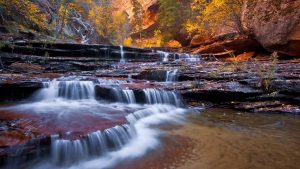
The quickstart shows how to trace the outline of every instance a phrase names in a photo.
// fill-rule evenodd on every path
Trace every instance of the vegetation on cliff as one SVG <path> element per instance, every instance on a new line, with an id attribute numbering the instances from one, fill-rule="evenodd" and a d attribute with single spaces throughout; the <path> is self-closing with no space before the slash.
<path id="1" fill-rule="evenodd" d="M 198 32 L 211 34 L 215 32 L 216 25 L 222 23 L 229 24 L 239 30 L 241 25 L 239 17 L 243 0 L 214 0 L 210 1 L 202 0 L 188 0 L 184 1 L 162 0 L 158 0 L 159 7 L 155 21 L 159 24 L 150 34 L 143 36 L 143 32 L 146 12 L 139 0 L 130 0 L 133 16 L 129 16 L 125 11 L 120 11 L 115 9 L 111 1 L 107 0 L 94 1 L 90 0 L 79 1 L 77 0 L 54 0 L 40 1 L 26 0 L 22 1 L 10 0 L 0 0 L 0 6 L 1 22 L 7 25 L 15 25 L 14 29 L 35 31 L 61 39 L 69 38 L 72 39 L 81 39 L 88 34 L 95 34 L 99 37 L 98 41 L 108 43 L 117 44 L 121 44 L 125 41 L 127 44 L 142 47 L 169 45 L 179 45 L 177 37 L 178 32 L 186 32 L 190 34 L 200 33 Z M 79 35 L 72 32 L 72 27 L 76 27 L 73 32 L 80 32 Z M 132 34 L 138 34 L 138 37 L 132 37 Z M 79 26 L 82 23 L 83 28 Z M 159 41 L 162 43 L 155 43 Z"/>
<path id="2" fill-rule="evenodd" d="M 126 0 L 52 0 L 25 0 L 21 1 L 13 0 L 0 0 L 0 22 L 2 25 L 0 31 L 12 33 L 24 32 L 30 35 L 31 40 L 42 40 L 41 36 L 36 37 L 32 37 L 32 33 L 35 34 L 43 35 L 44 39 L 54 41 L 67 41 L 85 43 L 101 43 L 139 47 L 178 47 L 190 45 L 192 47 L 211 43 L 228 37 L 223 35 L 229 35 L 229 38 L 245 34 L 249 35 L 272 53 L 279 44 L 281 53 L 296 56 L 299 54 L 295 50 L 299 44 L 299 25 L 297 28 L 300 12 L 297 8 L 298 2 L 291 3 L 267 1 L 263 3 L 263 7 L 258 6 L 256 1 L 236 0 Z M 8 38 L 0 35 L 0 40 L 7 40 Z M 271 32 L 275 24 L 278 29 Z M 256 18 L 270 18 L 261 20 Z M 268 35 L 268 39 L 263 37 Z"/>

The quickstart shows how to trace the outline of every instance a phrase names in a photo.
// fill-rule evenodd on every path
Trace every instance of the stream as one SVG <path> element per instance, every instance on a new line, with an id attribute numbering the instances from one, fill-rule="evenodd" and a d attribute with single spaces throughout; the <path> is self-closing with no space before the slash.
<path id="1" fill-rule="evenodd" d="M 300 139 L 300 120 L 298 115 L 255 113 L 224 108 L 207 106 L 199 100 L 196 105 L 187 100 L 173 87 L 180 84 L 178 79 L 181 69 L 169 65 L 167 70 L 144 75 L 150 80 L 137 80 L 132 78 L 132 74 L 128 74 L 128 78 L 109 76 L 105 69 L 97 70 L 98 76 L 90 74 L 66 74 L 56 77 L 38 78 L 41 83 L 41 87 L 24 100 L 11 102 L 4 102 L 0 104 L 0 143 L 3 148 L 0 152 L 0 167 L 7 169 L 126 169 L 162 169 L 166 168 L 193 169 L 219 169 L 238 168 L 281 169 L 285 168 L 294 169 L 299 168 L 300 149 L 299 145 Z M 165 52 L 158 52 L 161 56 L 161 62 L 145 63 L 141 62 L 135 63 L 127 62 L 122 46 L 120 46 L 120 60 L 112 65 L 115 71 L 125 72 L 129 69 L 139 71 L 138 67 L 159 65 L 168 63 L 176 65 L 178 61 L 184 62 L 188 67 L 201 61 L 201 56 L 185 54 L 175 55 Z M 239 86 L 230 85 L 233 89 L 238 89 Z"/>

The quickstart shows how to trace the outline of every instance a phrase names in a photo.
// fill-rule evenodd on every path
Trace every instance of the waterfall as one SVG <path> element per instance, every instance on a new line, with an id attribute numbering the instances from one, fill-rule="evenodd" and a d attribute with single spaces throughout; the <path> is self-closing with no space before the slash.
<path id="1" fill-rule="evenodd" d="M 105 130 L 103 132 L 99 131 L 89 134 L 85 137 L 81 139 L 72 140 L 68 140 L 60 139 L 56 136 L 52 137 L 51 146 L 51 151 L 52 163 L 63 166 L 74 164 L 79 162 L 83 160 L 87 160 L 93 157 L 97 157 L 103 155 L 108 152 L 113 151 L 119 150 L 126 144 L 135 136 L 136 132 L 134 127 L 128 124 L 120 126 L 116 126 Z"/>
<path id="2" fill-rule="evenodd" d="M 124 64 L 126 62 L 124 57 L 124 53 L 123 46 L 120 46 L 120 52 L 121 56 L 120 63 Z"/>
<path id="3" fill-rule="evenodd" d="M 127 80 L 131 83 L 133 82 L 132 74 L 128 74 L 128 76 Z"/>
<path id="4" fill-rule="evenodd" d="M 164 62 L 168 62 L 169 60 L 170 54 L 174 55 L 174 59 L 175 61 L 177 57 L 178 58 L 177 61 L 195 62 L 197 62 L 201 61 L 201 55 L 192 54 L 182 53 L 170 53 L 162 51 L 157 51 L 157 53 L 159 53 L 162 57 L 162 61 Z"/>
<path id="5" fill-rule="evenodd" d="M 161 51 L 157 51 L 158 54 L 159 52 L 160 56 L 161 54 L 163 58 L 162 61 L 164 62 L 168 62 L 169 60 L 169 53 L 167 52 Z"/>
<path id="6" fill-rule="evenodd" d="M 178 107 L 184 106 L 183 105 L 182 98 L 178 94 L 173 91 L 168 91 L 157 89 L 144 89 L 143 91 L 145 95 L 146 103 L 151 104 L 167 104 L 174 105 Z"/>
<path id="7" fill-rule="evenodd" d="M 121 89 L 120 85 L 127 82 L 122 80 L 100 79 L 93 81 L 86 80 L 80 81 L 84 78 L 63 78 L 43 83 L 43 87 L 36 95 L 37 102 L 22 104 L 8 108 L 17 112 L 27 112 L 36 114 L 46 118 L 41 119 L 39 126 L 48 126 L 48 121 L 55 124 L 45 135 L 49 133 L 56 134 L 51 136 L 51 142 L 43 143 L 43 157 L 38 154 L 29 168 L 42 169 L 49 169 L 70 168 L 74 169 L 83 168 L 94 168 L 101 169 L 112 168 L 116 166 L 123 160 L 131 159 L 141 157 L 160 144 L 159 137 L 161 133 L 160 129 L 156 125 L 169 123 L 180 123 L 184 118 L 185 109 L 179 108 L 184 106 L 180 95 L 173 91 L 167 91 L 160 89 L 147 89 L 134 91 L 129 89 Z M 101 84 L 115 87 L 111 89 L 112 95 L 118 102 L 131 103 L 131 104 L 110 103 L 97 101 L 95 95 L 95 84 Z M 32 157 L 27 154 L 20 156 L 22 164 Z M 22 165 L 15 161 L 17 168 Z M 95 123 L 89 120 L 95 118 Z M 146 104 L 135 104 L 133 103 L 148 103 Z M 37 146 L 32 148 L 41 149 Z"/>
<path id="8" fill-rule="evenodd" d="M 109 168 L 125 156 L 130 157 L 134 157 L 139 156 L 145 153 L 150 149 L 155 147 L 158 143 L 157 138 L 159 135 L 159 131 L 148 126 L 158 124 L 163 121 L 180 122 L 180 117 L 186 111 L 183 109 L 179 109 L 173 106 L 167 105 L 157 105 L 138 110 L 126 116 L 127 124 L 107 129 L 103 131 L 97 131 L 86 136 L 80 139 L 70 140 L 60 139 L 57 135 L 52 137 L 51 144 L 51 150 L 52 164 L 63 166 L 67 166 L 78 163 L 81 161 L 86 161 L 96 157 L 103 156 L 103 158 L 98 159 L 101 163 L 96 163 L 98 168 Z M 87 168 L 85 167 L 81 166 L 77 168 Z M 113 156 L 108 154 L 113 152 Z M 90 165 L 88 161 L 86 165 Z"/>
<path id="9" fill-rule="evenodd" d="M 179 55 L 179 59 L 180 61 L 193 62 L 197 62 L 201 61 L 201 55 L 196 55 L 184 53 L 179 53 L 181 54 L 177 54 Z"/>
<path id="10" fill-rule="evenodd" d="M 44 88 L 38 93 L 36 97 L 37 99 L 48 100 L 53 100 L 59 98 L 67 99 L 72 100 L 93 99 L 95 99 L 95 95 L 94 84 L 92 81 L 60 81 L 54 80 L 50 82 L 44 82 L 43 84 Z"/>
<path id="11" fill-rule="evenodd" d="M 135 95 L 134 94 L 133 90 L 126 89 L 114 88 L 113 87 L 112 91 L 116 101 L 126 103 L 132 103 L 130 104 L 136 103 Z"/>
<path id="12" fill-rule="evenodd" d="M 178 75 L 178 69 L 174 69 L 176 70 L 168 71 L 166 73 L 166 82 L 173 82 L 177 81 Z"/>

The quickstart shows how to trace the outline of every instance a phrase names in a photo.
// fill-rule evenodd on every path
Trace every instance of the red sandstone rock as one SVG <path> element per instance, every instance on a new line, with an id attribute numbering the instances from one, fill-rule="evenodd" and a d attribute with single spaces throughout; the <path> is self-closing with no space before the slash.
<path id="1" fill-rule="evenodd" d="M 195 35 L 192 39 L 190 43 L 190 47 L 196 47 L 198 46 L 211 44 L 216 41 L 212 38 L 213 37 L 199 35 Z"/>
<path id="2" fill-rule="evenodd" d="M 268 0 L 261 1 L 257 0 L 248 0 L 245 4 L 242 11 L 242 23 L 246 33 L 252 36 L 266 48 L 270 51 L 278 51 L 281 53 L 293 56 L 300 56 L 300 0 L 284 0 L 280 1 Z"/>
<path id="3" fill-rule="evenodd" d="M 247 52 L 243 53 L 239 55 L 238 55 L 234 58 L 228 58 L 225 60 L 230 61 L 248 61 L 254 57 L 255 56 L 255 52 Z"/>
<path id="4" fill-rule="evenodd" d="M 239 37 L 234 39 L 217 42 L 214 43 L 209 45 L 205 45 L 198 48 L 193 51 L 193 53 L 197 53 L 204 54 L 210 53 L 212 54 L 225 52 L 230 51 L 230 50 L 236 52 L 234 53 L 239 54 L 250 51 L 257 51 L 261 50 L 261 47 L 259 43 L 254 40 L 250 39 L 252 38 L 243 37 Z"/>

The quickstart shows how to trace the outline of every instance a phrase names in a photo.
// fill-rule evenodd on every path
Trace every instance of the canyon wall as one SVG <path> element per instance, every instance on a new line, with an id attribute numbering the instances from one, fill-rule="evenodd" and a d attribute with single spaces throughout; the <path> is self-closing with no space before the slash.
<path id="1" fill-rule="evenodd" d="M 300 56 L 300 0 L 263 0 L 265 1 L 257 0 L 247 0 L 244 5 L 243 9 L 242 18 L 242 23 L 246 34 L 250 35 L 252 37 L 262 44 L 263 47 L 270 51 L 277 51 L 280 53 L 292 56 Z"/>

